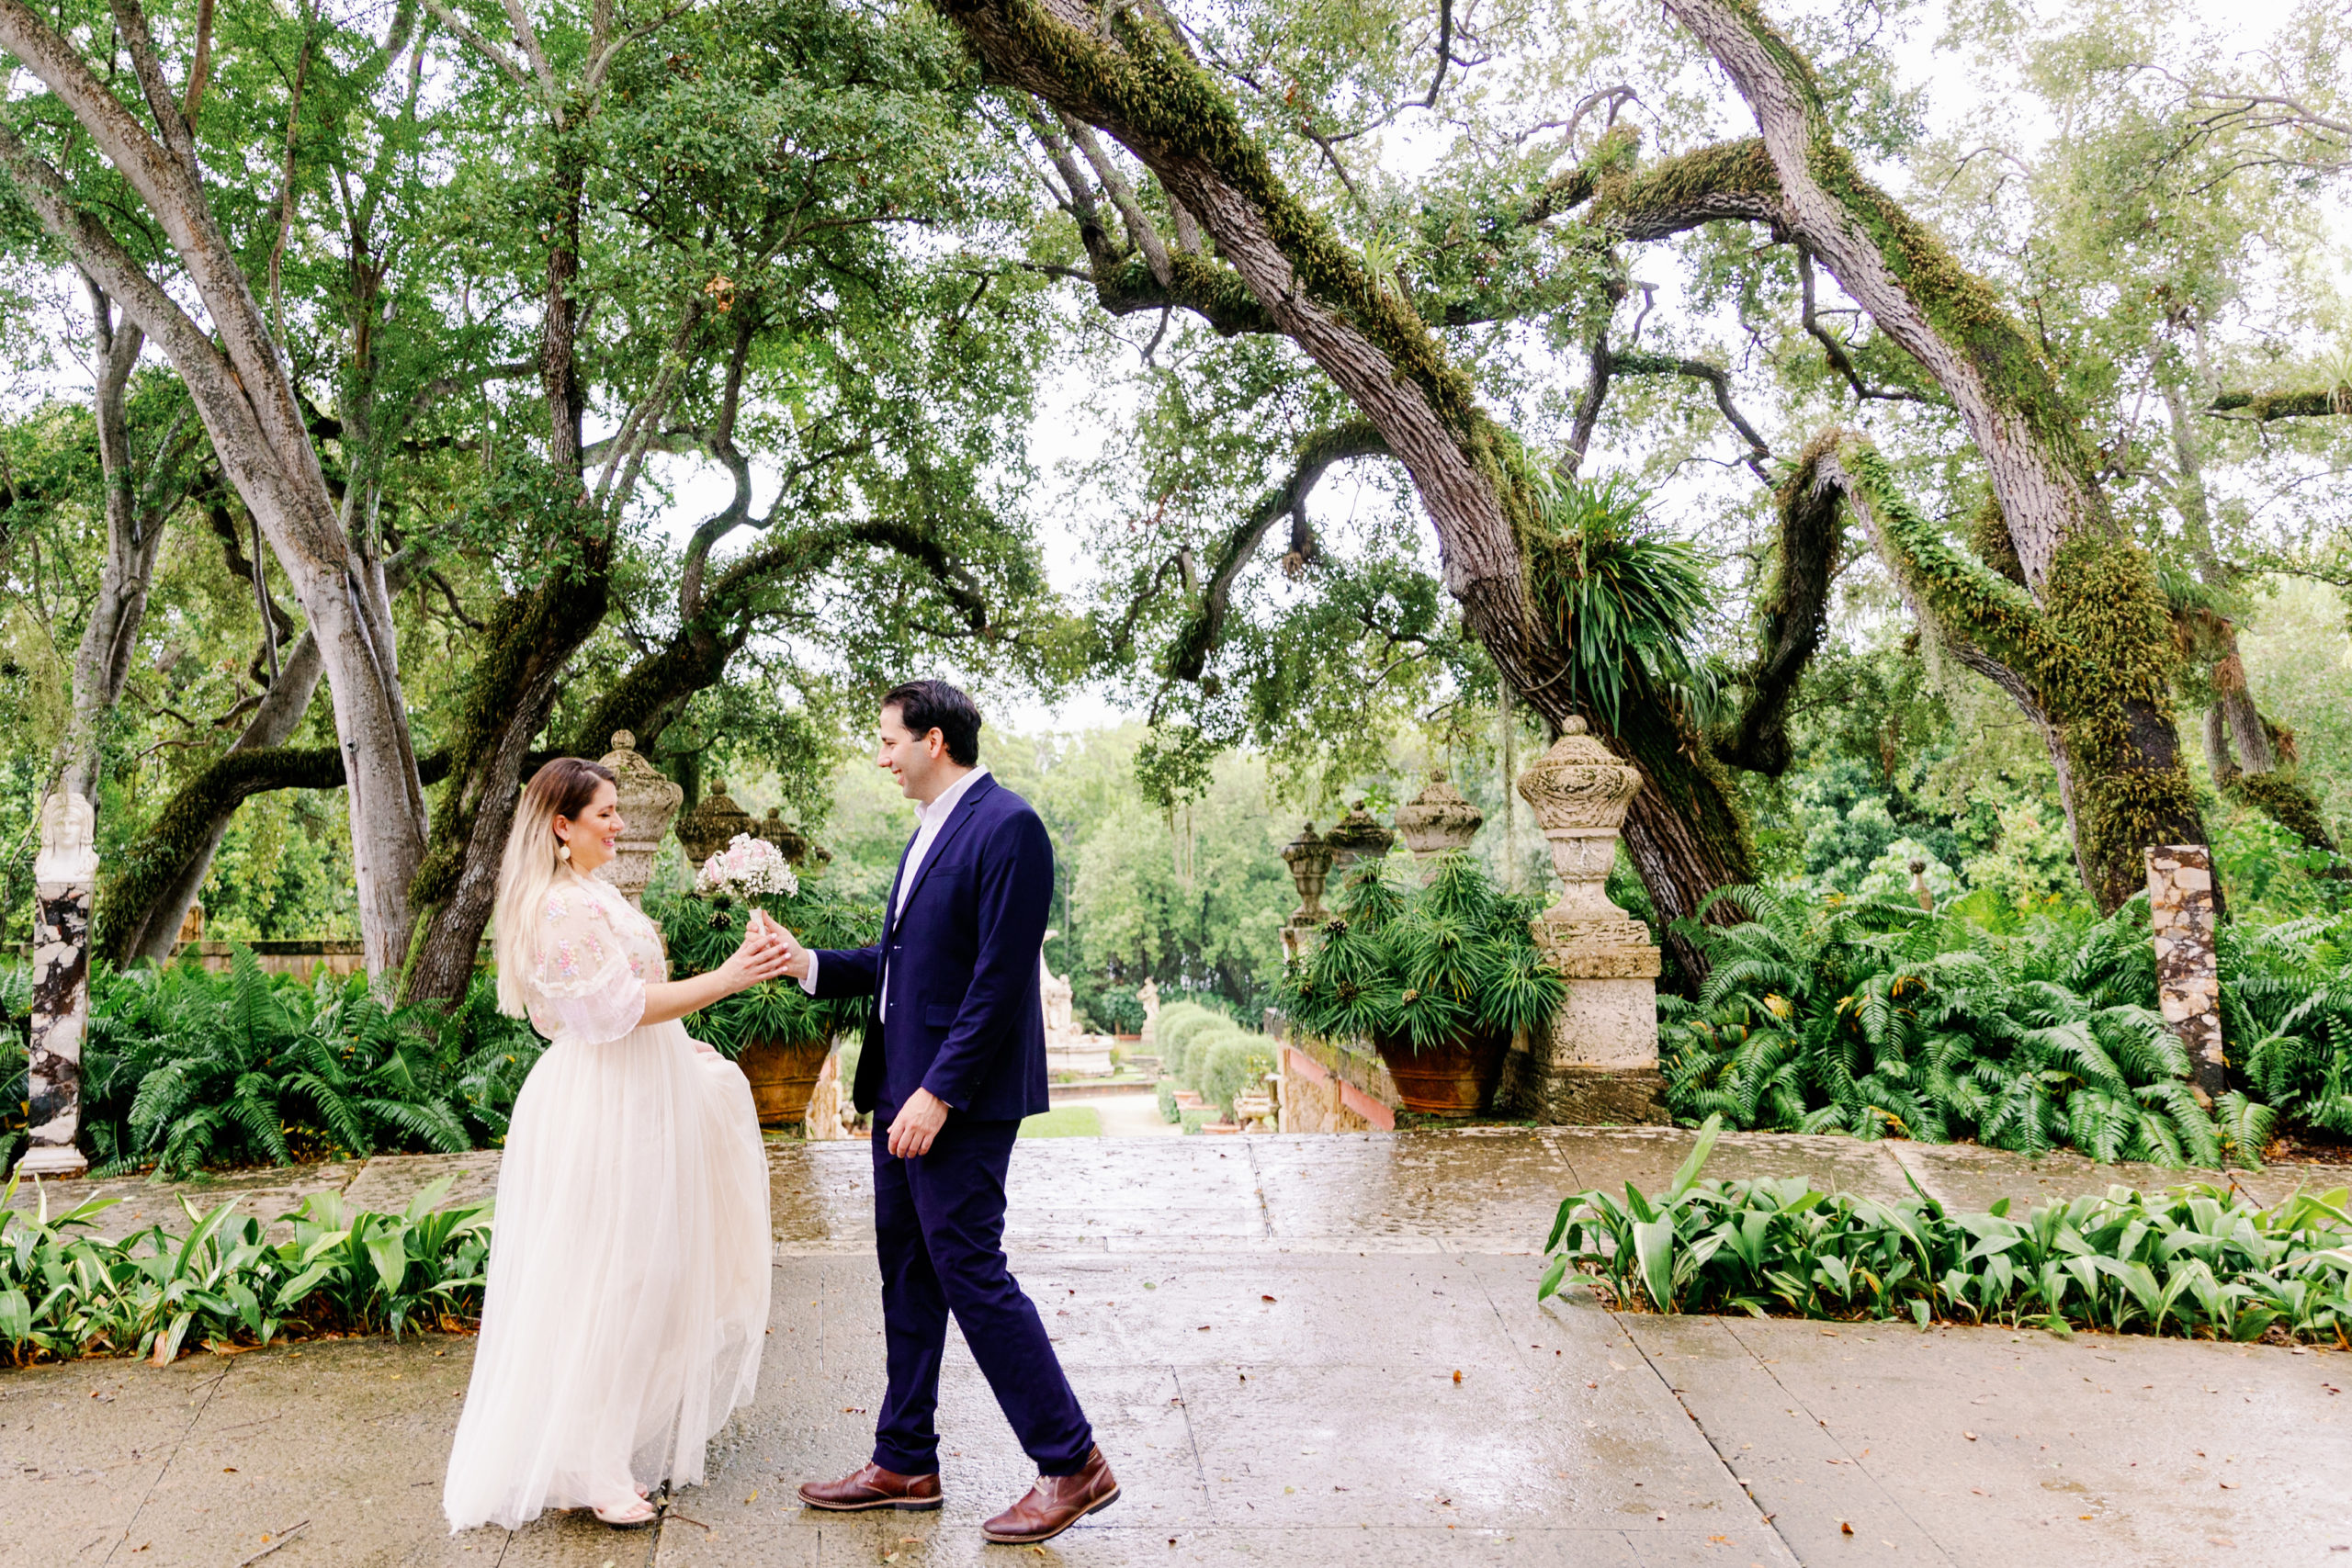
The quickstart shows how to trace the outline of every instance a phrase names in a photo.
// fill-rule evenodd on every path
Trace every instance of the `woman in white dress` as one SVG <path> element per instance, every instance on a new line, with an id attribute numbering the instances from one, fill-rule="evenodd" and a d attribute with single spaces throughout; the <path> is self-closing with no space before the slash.
<path id="1" fill-rule="evenodd" d="M 593 762 L 562 757 L 538 770 L 519 804 L 502 866 L 492 934 L 500 1010 L 528 1018 L 550 1043 L 518 1093 L 500 1173 L 482 1328 L 444 1491 L 452 1531 L 491 1523 L 515 1529 L 548 1508 L 590 1508 L 606 1524 L 631 1529 L 653 1521 L 652 1487 L 701 1483 L 707 1442 L 734 1407 L 752 1398 L 768 1316 L 771 1249 L 767 1165 L 749 1086 L 738 1067 L 688 1035 L 681 1017 L 781 972 L 786 954 L 774 927 L 756 921 L 734 957 L 716 972 L 673 983 L 653 924 L 594 872 L 611 859 L 621 826 L 611 773 Z"/>

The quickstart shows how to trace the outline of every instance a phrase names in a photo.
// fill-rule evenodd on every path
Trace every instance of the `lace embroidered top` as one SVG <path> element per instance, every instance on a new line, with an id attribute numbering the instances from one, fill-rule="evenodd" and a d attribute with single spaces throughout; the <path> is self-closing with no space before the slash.
<path id="1" fill-rule="evenodd" d="M 546 1038 L 594 1045 L 617 1039 L 635 1029 L 644 1011 L 646 982 L 667 979 L 666 961 L 661 940 L 651 921 L 616 889 L 600 880 L 567 871 L 549 888 L 531 941 L 532 964 L 523 981 L 532 1024 Z"/>

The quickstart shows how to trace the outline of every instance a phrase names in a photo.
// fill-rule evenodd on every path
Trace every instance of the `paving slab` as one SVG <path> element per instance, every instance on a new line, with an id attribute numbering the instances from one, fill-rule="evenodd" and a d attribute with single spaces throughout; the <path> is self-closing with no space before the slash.
<path id="1" fill-rule="evenodd" d="M 1828 1561 L 1853 1538 L 1880 1546 L 1871 1562 L 1953 1563 L 2001 1568 L 2040 1562 L 2156 1566 L 2232 1553 L 2263 1563 L 2342 1562 L 2352 1543 L 2343 1478 L 2352 1461 L 2352 1418 L 2343 1394 L 2348 1358 L 2283 1348 L 2026 1331 L 1625 1315 L 1627 1328 L 1803 1562 Z"/>
<path id="2" fill-rule="evenodd" d="M 1549 1564 L 2168 1563 L 2234 1553 L 2263 1563 L 2352 1561 L 2352 1508 L 2343 1504 L 2352 1357 L 2183 1342 L 1610 1314 L 1579 1288 L 1539 1304 L 1540 1247 L 1561 1196 L 1584 1185 L 1662 1184 L 1692 1143 L 1681 1129 L 1029 1141 L 1014 1151 L 1009 1246 L 1125 1487 L 1121 1500 L 1024 1563 Z M 863 1143 L 770 1145 L 777 1267 L 760 1395 L 713 1440 L 707 1485 L 681 1491 L 660 1531 L 618 1535 L 577 1514 L 450 1538 L 439 1519 L 439 1486 L 475 1341 L 440 1334 L 188 1357 L 168 1370 L 116 1360 L 0 1372 L 0 1561 L 232 1568 L 268 1543 L 266 1568 L 539 1568 L 998 1563 L 976 1527 L 1025 1489 L 1032 1473 L 960 1339 L 951 1337 L 941 1416 L 949 1501 L 939 1514 L 838 1517 L 800 1509 L 792 1486 L 863 1461 L 882 1389 L 882 1333 Z M 2118 1168 L 1838 1139 L 1725 1138 L 1711 1175 L 1808 1175 L 1850 1191 L 2030 1194 L 2103 1189 Z M 489 1188 L 494 1156 L 346 1167 L 209 1187 L 255 1200 L 306 1185 L 391 1209 L 444 1173 Z"/>
<path id="3" fill-rule="evenodd" d="M 445 1206 L 492 1200 L 503 1152 L 498 1150 L 475 1150 L 458 1154 L 379 1157 L 368 1160 L 343 1192 L 351 1208 L 394 1213 L 403 1212 L 416 1196 L 432 1184 L 447 1178 L 452 1184 L 440 1201 Z"/>
<path id="4" fill-rule="evenodd" d="M 10 1205 L 28 1216 L 38 1214 L 44 1201 L 51 1219 L 91 1199 L 115 1200 L 93 1218 L 88 1233 L 115 1240 L 158 1224 L 184 1232 L 188 1223 L 182 1201 L 201 1214 L 233 1198 L 240 1217 L 258 1217 L 268 1224 L 314 1193 L 344 1190 L 362 1170 L 362 1161 L 345 1162 L 206 1174 L 188 1181 L 164 1184 L 141 1174 L 92 1180 L 17 1181 Z"/>

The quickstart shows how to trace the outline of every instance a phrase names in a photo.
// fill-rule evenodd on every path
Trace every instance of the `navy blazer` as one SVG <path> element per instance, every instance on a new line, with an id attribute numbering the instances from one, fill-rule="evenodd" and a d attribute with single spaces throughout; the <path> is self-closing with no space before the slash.
<path id="1" fill-rule="evenodd" d="M 827 998 L 877 994 L 886 972 L 890 993 L 878 1019 L 870 1018 L 852 1091 L 858 1111 L 897 1111 L 920 1087 L 974 1120 L 1012 1121 L 1048 1110 L 1047 1072 L 1040 987 L 1041 953 L 1054 886 L 1053 851 L 1046 828 L 1028 802 L 987 775 L 969 785 L 932 843 L 900 909 L 898 885 L 905 876 L 911 839 L 893 883 L 881 942 L 859 950 L 819 951 L 815 995 Z"/>

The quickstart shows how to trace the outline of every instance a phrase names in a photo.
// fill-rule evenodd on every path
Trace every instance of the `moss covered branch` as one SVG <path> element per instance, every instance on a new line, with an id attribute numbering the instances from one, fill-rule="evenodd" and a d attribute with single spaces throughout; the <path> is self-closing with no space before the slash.
<path id="1" fill-rule="evenodd" d="M 2352 387 L 2340 386 L 2335 389 L 2262 391 L 2234 390 L 2219 392 L 2208 408 L 2208 412 L 2263 423 L 2287 418 L 2324 417 L 2352 413 Z"/>
<path id="2" fill-rule="evenodd" d="M 1196 682 L 1221 638 L 1235 581 L 1277 522 L 1287 516 L 1293 520 L 1293 552 L 1303 563 L 1312 553 L 1313 536 L 1306 523 L 1306 502 L 1329 468 L 1346 459 L 1385 454 L 1387 449 L 1378 432 L 1364 421 L 1351 421 L 1306 436 L 1297 445 L 1291 475 L 1262 496 L 1224 540 L 1195 611 L 1180 631 L 1170 654 L 1167 673 L 1171 680 Z"/>

